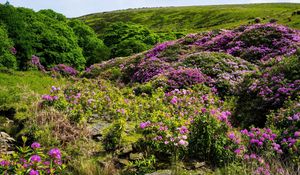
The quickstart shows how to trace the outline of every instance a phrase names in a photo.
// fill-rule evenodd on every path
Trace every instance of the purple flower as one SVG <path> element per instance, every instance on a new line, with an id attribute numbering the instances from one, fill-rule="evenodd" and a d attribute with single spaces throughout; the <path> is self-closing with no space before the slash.
<path id="1" fill-rule="evenodd" d="M 32 170 L 34 169 L 30 170 L 29 175 L 39 175 L 39 171 L 37 170 Z"/>
<path id="2" fill-rule="evenodd" d="M 10 162 L 6 160 L 2 160 L 1 162 L 0 160 L 0 166 L 5 167 L 10 165 Z"/>
<path id="3" fill-rule="evenodd" d="M 61 157 L 61 153 L 59 149 L 58 148 L 54 148 L 50 150 L 48 154 L 53 158 L 55 159 L 59 159 L 60 161 Z"/>
<path id="4" fill-rule="evenodd" d="M 179 128 L 180 135 L 181 134 L 187 134 L 189 132 L 187 127 L 185 126 L 183 126 Z"/>
<path id="5" fill-rule="evenodd" d="M 41 162 L 41 157 L 37 155 L 34 155 L 30 157 L 30 162 L 33 163 L 37 163 Z"/>
<path id="6" fill-rule="evenodd" d="M 175 105 L 175 103 L 176 105 L 178 101 L 176 96 L 175 96 L 171 99 L 170 103 L 171 101 L 171 104 Z"/>
<path id="7" fill-rule="evenodd" d="M 142 122 L 140 123 L 140 127 L 141 129 L 145 129 L 147 127 L 151 124 L 150 121 L 146 121 L 148 122 Z"/>
<path id="8" fill-rule="evenodd" d="M 178 143 L 179 145 L 186 146 L 188 145 L 188 142 L 184 140 L 180 140 Z"/>
<path id="9" fill-rule="evenodd" d="M 33 149 L 37 149 L 41 147 L 40 143 L 36 142 L 35 142 L 31 144 L 31 148 Z"/>
<path id="10" fill-rule="evenodd" d="M 300 137 L 300 131 L 296 131 L 294 134 L 294 137 Z"/>

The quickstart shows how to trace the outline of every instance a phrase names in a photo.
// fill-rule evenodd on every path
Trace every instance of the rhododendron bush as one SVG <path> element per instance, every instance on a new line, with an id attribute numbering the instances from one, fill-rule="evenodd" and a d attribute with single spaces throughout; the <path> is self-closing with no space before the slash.
<path id="1" fill-rule="evenodd" d="M 0 172 L 3 174 L 27 174 L 32 175 L 49 174 L 63 174 L 65 171 L 65 166 L 63 163 L 62 154 L 59 148 L 53 148 L 48 151 L 43 148 L 38 142 L 35 142 L 30 145 L 30 147 L 26 147 L 26 146 L 18 148 L 18 152 L 14 153 L 14 155 L 10 156 L 4 156 L 0 154 Z"/>
<path id="2" fill-rule="evenodd" d="M 299 31 L 275 24 L 256 24 L 229 30 L 222 30 L 188 35 L 180 39 L 159 44 L 149 51 L 129 57 L 118 58 L 92 65 L 81 72 L 61 63 L 51 69 L 53 75 L 63 74 L 68 81 L 66 85 L 52 87 L 39 96 L 38 105 L 34 110 L 33 117 L 24 121 L 24 125 L 28 127 L 27 135 L 32 136 L 32 140 L 43 141 L 51 145 L 62 144 L 67 152 L 73 153 L 75 161 L 79 155 L 85 155 L 84 160 L 87 158 L 100 161 L 104 168 L 112 166 L 124 174 L 146 174 L 162 168 L 178 167 L 187 170 L 211 169 L 242 165 L 243 172 L 251 174 L 294 174 L 299 163 L 300 123 L 300 74 Z M 56 149 L 44 153 L 38 143 L 34 143 L 29 150 L 29 155 L 18 154 L 17 158 L 3 156 L 0 171 L 9 173 L 19 171 L 35 174 L 44 174 L 53 171 L 57 174 L 60 169 L 60 152 Z M 38 57 L 32 56 L 31 65 L 47 73 L 47 69 L 41 66 Z M 54 161 L 53 165 L 44 164 L 48 161 Z M 55 136 L 55 143 L 48 143 Z M 66 164 L 70 165 L 75 162 L 71 160 Z M 85 128 L 87 133 L 81 133 Z M 67 140 L 73 134 L 72 139 Z M 48 132 L 45 128 L 50 128 Z"/>

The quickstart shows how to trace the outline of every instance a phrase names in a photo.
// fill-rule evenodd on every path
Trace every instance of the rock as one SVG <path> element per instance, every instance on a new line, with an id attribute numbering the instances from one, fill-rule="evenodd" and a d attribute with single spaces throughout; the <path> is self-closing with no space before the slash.
<path id="1" fill-rule="evenodd" d="M 104 121 L 100 121 L 95 124 L 96 125 L 90 126 L 89 130 L 91 134 L 91 136 L 97 136 L 103 132 L 103 130 L 111 125 L 112 124 Z"/>
<path id="2" fill-rule="evenodd" d="M 172 171 L 170 170 L 159 170 L 159 171 L 147 174 L 144 175 L 171 175 L 172 173 Z"/>
<path id="3" fill-rule="evenodd" d="M 123 165 L 127 166 L 131 163 L 126 159 L 118 159 L 118 162 Z"/>
<path id="4" fill-rule="evenodd" d="M 129 145 L 127 145 L 120 150 L 119 153 L 116 154 L 121 155 L 127 154 L 133 151 L 133 148 L 131 144 Z"/>
<path id="5" fill-rule="evenodd" d="M 205 166 L 205 162 L 198 162 L 194 163 L 195 170 L 196 169 L 200 168 L 204 166 Z"/>
<path id="6" fill-rule="evenodd" d="M 139 160 L 143 159 L 143 153 L 132 153 L 129 155 L 130 159 L 131 160 Z"/>

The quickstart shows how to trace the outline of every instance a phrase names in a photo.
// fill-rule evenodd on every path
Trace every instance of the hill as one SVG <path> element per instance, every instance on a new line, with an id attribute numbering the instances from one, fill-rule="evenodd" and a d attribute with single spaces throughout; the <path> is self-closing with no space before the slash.
<path id="1" fill-rule="evenodd" d="M 230 28 L 238 26 L 242 24 L 248 24 L 248 22 L 253 22 L 255 18 L 261 18 L 263 22 L 269 22 L 271 18 L 278 20 L 278 23 L 286 25 L 290 27 L 300 29 L 300 20 L 299 16 L 300 12 L 300 4 L 278 3 L 272 4 L 259 4 L 237 5 L 198 6 L 182 7 L 151 8 L 133 9 L 115 11 L 109 12 L 97 13 L 79 17 L 83 21 L 94 29 L 100 36 L 111 23 L 120 22 L 130 22 L 143 25 L 156 32 L 166 32 L 171 31 L 189 33 L 209 30 L 213 29 Z"/>

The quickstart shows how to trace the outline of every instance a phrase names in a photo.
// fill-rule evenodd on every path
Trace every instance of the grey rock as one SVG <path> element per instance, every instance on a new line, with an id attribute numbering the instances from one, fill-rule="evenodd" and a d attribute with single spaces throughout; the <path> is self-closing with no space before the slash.
<path id="1" fill-rule="evenodd" d="M 170 170 L 159 170 L 159 171 L 147 174 L 144 175 L 172 175 L 172 171 Z"/>
<path id="2" fill-rule="evenodd" d="M 130 160 L 139 160 L 143 159 L 143 153 L 131 153 L 129 156 Z"/>

